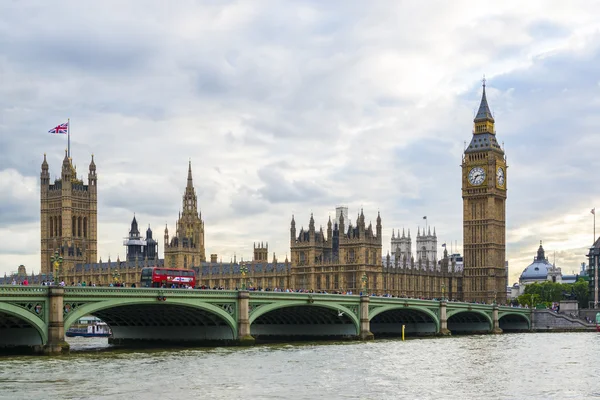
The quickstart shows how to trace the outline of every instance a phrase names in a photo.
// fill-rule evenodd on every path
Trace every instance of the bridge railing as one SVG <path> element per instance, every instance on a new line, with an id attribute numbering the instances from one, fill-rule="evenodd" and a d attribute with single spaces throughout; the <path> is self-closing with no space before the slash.
<path id="1" fill-rule="evenodd" d="M 30 294 L 41 295 L 46 295 L 48 292 L 48 286 L 33 286 L 11 285 L 0 285 L 0 296 L 9 296 Z"/>
<path id="2" fill-rule="evenodd" d="M 225 290 L 205 290 L 183 289 L 159 288 L 132 288 L 110 287 L 77 287 L 65 287 L 65 296 L 71 296 L 75 295 L 88 296 L 116 295 L 129 297 L 130 296 L 149 296 L 164 295 L 184 297 L 237 297 L 237 291 Z"/>

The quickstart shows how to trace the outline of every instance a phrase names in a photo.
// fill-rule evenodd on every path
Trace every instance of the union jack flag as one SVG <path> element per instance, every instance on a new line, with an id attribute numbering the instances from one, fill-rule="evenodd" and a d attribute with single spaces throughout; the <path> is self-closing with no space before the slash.
<path id="1" fill-rule="evenodd" d="M 68 122 L 66 123 L 64 123 L 57 126 L 48 131 L 49 133 L 60 134 L 67 134 L 68 132 Z"/>

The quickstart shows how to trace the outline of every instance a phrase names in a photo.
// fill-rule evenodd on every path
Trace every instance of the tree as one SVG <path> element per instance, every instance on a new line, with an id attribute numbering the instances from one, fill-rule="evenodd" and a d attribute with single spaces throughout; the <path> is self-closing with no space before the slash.
<path id="1" fill-rule="evenodd" d="M 579 308 L 587 308 L 589 299 L 589 283 L 582 278 L 579 278 L 577 282 L 571 285 L 572 287 L 572 291 L 577 299 Z"/>

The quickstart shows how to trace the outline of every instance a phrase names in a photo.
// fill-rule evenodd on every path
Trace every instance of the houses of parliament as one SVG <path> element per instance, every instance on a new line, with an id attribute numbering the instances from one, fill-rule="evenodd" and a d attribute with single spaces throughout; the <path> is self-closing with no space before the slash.
<path id="1" fill-rule="evenodd" d="M 192 176 L 192 165 L 188 165 L 187 180 L 182 199 L 182 208 L 171 234 L 167 225 L 164 230 L 163 245 L 164 259 L 159 258 L 159 244 L 149 226 L 144 237 L 140 234 L 137 219 L 133 217 L 128 235 L 123 243 L 127 250 L 125 260 L 97 260 L 97 211 L 98 178 L 93 155 L 89 166 L 87 184 L 80 179 L 70 157 L 66 154 L 63 160 L 60 179 L 50 182 L 49 167 L 45 155 L 41 169 L 41 275 L 50 277 L 53 273 L 68 284 L 82 282 L 104 285 L 117 281 L 130 284 L 139 282 L 141 269 L 147 266 L 158 266 L 172 268 L 194 268 L 197 272 L 199 284 L 233 289 L 242 285 L 242 267 L 246 271 L 248 284 L 254 287 L 304 289 L 318 291 L 389 294 L 395 296 L 434 298 L 446 297 L 459 300 L 485 302 L 506 302 L 505 235 L 505 215 L 507 167 L 503 150 L 496 139 L 495 122 L 487 102 L 484 82 L 481 102 L 475 118 L 471 140 L 462 157 L 463 238 L 464 264 L 461 268 L 445 249 L 441 257 L 437 257 L 437 239 L 435 231 L 418 231 L 416 253 L 412 253 L 410 232 L 392 233 L 391 254 L 382 255 L 383 218 L 378 214 L 373 226 L 361 210 L 354 221 L 348 215 L 347 208 L 338 208 L 335 219 L 326 221 L 326 230 L 317 226 L 312 214 L 306 229 L 297 227 L 293 215 L 289 227 L 290 257 L 282 261 L 269 256 L 268 243 L 254 244 L 253 260 L 232 260 L 224 262 L 214 253 L 206 260 L 205 227 L 199 209 Z M 62 261 L 59 271 L 52 267 L 57 255 Z"/>

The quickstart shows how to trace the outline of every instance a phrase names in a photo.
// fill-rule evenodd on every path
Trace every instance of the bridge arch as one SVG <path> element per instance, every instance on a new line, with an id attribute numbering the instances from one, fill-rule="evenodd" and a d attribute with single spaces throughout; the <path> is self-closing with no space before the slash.
<path id="1" fill-rule="evenodd" d="M 48 342 L 47 334 L 46 322 L 31 312 L 13 304 L 0 302 L 0 337 L 2 337 L 2 345 L 15 346 L 23 346 L 42 345 Z"/>
<path id="2" fill-rule="evenodd" d="M 491 331 L 493 327 L 493 321 L 490 315 L 483 311 L 476 309 L 456 309 L 447 313 L 447 325 L 449 330 L 453 333 L 487 333 Z"/>
<path id="3" fill-rule="evenodd" d="M 393 304 L 395 305 L 381 306 L 371 311 L 369 316 L 370 322 L 370 330 L 377 338 L 378 335 L 396 335 L 402 333 L 402 325 L 405 325 L 405 334 L 410 335 L 425 335 L 438 333 L 440 329 L 440 324 L 438 316 L 431 310 L 423 307 L 413 306 L 406 307 L 402 304 Z"/>
<path id="4" fill-rule="evenodd" d="M 191 341 L 213 341 L 233 340 L 237 338 L 237 322 L 234 316 L 214 304 L 186 299 L 170 298 L 166 302 L 159 301 L 155 298 L 134 298 L 130 299 L 116 298 L 81 305 L 65 316 L 65 330 L 85 315 L 93 315 L 101 319 L 111 327 L 113 339 L 134 340 L 150 340 Z"/>
<path id="5" fill-rule="evenodd" d="M 260 339 L 260 337 L 341 337 L 355 336 L 359 335 L 359 319 L 352 311 L 345 306 L 333 303 L 316 301 L 310 304 L 306 300 L 280 303 L 265 304 L 256 309 L 249 318 L 251 336 Z"/>
<path id="6" fill-rule="evenodd" d="M 531 328 L 531 323 L 529 317 L 523 313 L 511 312 L 506 312 L 499 315 L 498 321 L 500 329 L 507 332 L 514 332 L 527 331 Z"/>

